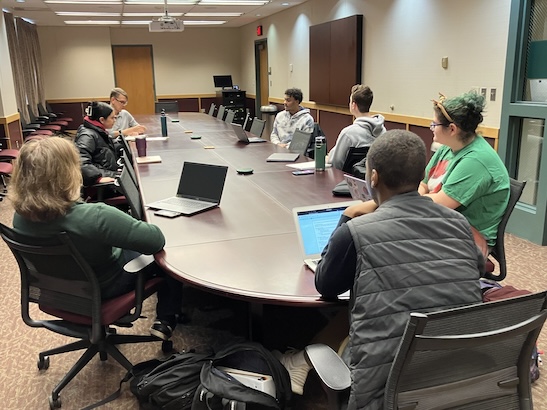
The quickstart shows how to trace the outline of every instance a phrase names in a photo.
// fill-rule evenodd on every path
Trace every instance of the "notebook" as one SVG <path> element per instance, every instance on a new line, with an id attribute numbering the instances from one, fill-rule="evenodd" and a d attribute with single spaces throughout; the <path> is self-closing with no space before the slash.
<path id="1" fill-rule="evenodd" d="M 372 197 L 366 181 L 350 175 L 343 175 L 346 181 L 352 198 L 355 200 L 367 201 L 372 199 Z"/>
<path id="2" fill-rule="evenodd" d="M 297 160 L 301 154 L 297 153 L 293 153 L 287 152 L 289 153 L 274 153 L 269 156 L 266 160 L 268 162 L 293 162 Z"/>
<path id="3" fill-rule="evenodd" d="M 148 204 L 146 206 L 153 209 L 161 209 L 173 211 L 189 216 L 219 206 L 225 182 L 228 167 L 214 165 L 190 162 L 184 162 L 182 171 L 176 196 Z"/>
<path id="4" fill-rule="evenodd" d="M 360 202 L 355 201 L 349 201 L 293 208 L 293 216 L 299 241 L 304 257 L 304 262 L 314 273 L 318 264 L 322 252 L 332 233 L 338 224 L 340 217 L 345 209 L 349 206 Z"/>
<path id="5" fill-rule="evenodd" d="M 267 142 L 267 140 L 257 137 L 249 137 L 243 128 L 240 124 L 232 123 L 231 124 L 231 125 L 236 135 L 241 142 L 248 143 L 252 143 Z"/>

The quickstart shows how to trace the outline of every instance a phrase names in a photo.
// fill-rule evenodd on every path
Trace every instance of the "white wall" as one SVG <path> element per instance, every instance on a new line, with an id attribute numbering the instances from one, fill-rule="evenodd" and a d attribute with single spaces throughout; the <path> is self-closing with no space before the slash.
<path id="1" fill-rule="evenodd" d="M 484 125 L 499 127 L 510 5 L 510 0 L 309 0 L 304 3 L 238 29 L 206 28 L 187 28 L 183 33 L 149 33 L 146 28 L 131 29 L 38 27 L 46 79 L 46 99 L 62 99 L 107 96 L 114 81 L 111 44 L 153 44 L 157 95 L 211 93 L 215 91 L 211 79 L 213 74 L 232 74 L 235 82 L 250 94 L 256 94 L 254 55 L 257 25 L 262 23 L 268 43 L 268 60 L 272 70 L 270 96 L 282 98 L 285 89 L 294 85 L 303 89 L 305 101 L 309 95 L 309 26 L 357 14 L 364 14 L 363 83 L 370 85 L 376 95 L 373 110 L 413 116 L 430 117 L 432 112 L 430 99 L 437 98 L 439 92 L 452 96 L 469 90 L 475 86 L 497 89 L 497 101 L 488 103 Z M 448 56 L 448 69 L 441 68 L 441 59 Z"/>
<path id="2" fill-rule="evenodd" d="M 270 96 L 281 98 L 286 87 L 297 86 L 303 89 L 305 101 L 309 93 L 308 65 L 309 49 L 309 31 L 305 26 L 308 22 L 312 25 L 357 14 L 364 14 L 364 25 L 363 82 L 369 85 L 375 93 L 373 110 L 413 116 L 428 117 L 432 115 L 431 99 L 437 98 L 439 91 L 450 97 L 477 87 L 497 88 L 496 102 L 488 102 L 484 125 L 498 127 L 500 122 L 502 93 L 509 19 L 510 0 L 339 0 L 310 0 L 301 5 L 242 28 L 241 41 L 243 46 L 242 65 L 243 86 L 250 92 L 254 92 L 254 55 L 251 50 L 256 39 L 255 26 L 262 23 L 268 43 L 269 64 L 272 68 Z M 445 56 L 449 57 L 448 69 L 441 68 L 441 59 Z M 289 74 L 289 64 L 293 64 L 294 72 Z"/>

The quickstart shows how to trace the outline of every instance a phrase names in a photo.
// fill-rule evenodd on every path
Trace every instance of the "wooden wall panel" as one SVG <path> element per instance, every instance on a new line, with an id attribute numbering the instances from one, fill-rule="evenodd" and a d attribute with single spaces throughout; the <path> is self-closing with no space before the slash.
<path id="1" fill-rule="evenodd" d="M 330 89 L 329 85 L 331 76 L 330 57 L 330 45 L 331 27 L 329 23 L 310 26 L 310 55 L 309 59 L 310 69 L 309 75 L 310 89 L 310 101 L 323 102 L 330 101 Z"/>
<path id="2" fill-rule="evenodd" d="M 332 112 L 322 111 L 320 114 L 320 119 L 319 124 L 321 127 L 327 138 L 327 149 L 329 150 L 335 145 L 337 137 L 342 129 L 349 125 L 353 122 L 353 116 Z"/>
<path id="3" fill-rule="evenodd" d="M 406 124 L 394 122 L 386 121 L 384 123 L 386 130 L 397 129 L 406 129 Z"/>
<path id="4" fill-rule="evenodd" d="M 49 102 L 50 106 L 54 113 L 63 113 L 62 117 L 69 117 L 73 119 L 73 121 L 70 125 L 70 129 L 77 129 L 82 123 L 85 115 L 85 111 L 84 111 L 88 104 L 88 102 Z M 110 101 L 103 101 L 108 103 Z"/>
<path id="5" fill-rule="evenodd" d="M 432 153 L 431 150 L 431 145 L 433 141 L 433 134 L 429 127 L 425 127 L 413 125 L 409 125 L 409 131 L 411 131 L 418 135 L 424 142 L 426 147 L 427 157 L 428 162 L 430 158 Z"/>
<path id="6" fill-rule="evenodd" d="M 11 148 L 19 149 L 22 146 L 23 142 L 23 135 L 21 129 L 20 121 L 16 120 L 7 124 Z"/>

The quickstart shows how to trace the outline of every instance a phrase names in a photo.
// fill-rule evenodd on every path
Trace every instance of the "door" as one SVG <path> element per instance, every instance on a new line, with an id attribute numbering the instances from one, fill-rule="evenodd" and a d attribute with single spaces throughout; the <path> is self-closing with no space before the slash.
<path id="1" fill-rule="evenodd" d="M 120 87 L 128 93 L 129 99 L 126 108 L 132 115 L 141 114 L 154 114 L 155 98 L 155 90 L 152 51 L 152 45 L 145 45 L 141 46 L 113 46 L 113 58 L 115 81 L 116 87 Z"/>
<path id="2" fill-rule="evenodd" d="M 256 81 L 256 116 L 260 118 L 260 106 L 269 104 L 269 71 L 268 62 L 267 39 L 262 40 L 255 41 L 255 59 Z"/>

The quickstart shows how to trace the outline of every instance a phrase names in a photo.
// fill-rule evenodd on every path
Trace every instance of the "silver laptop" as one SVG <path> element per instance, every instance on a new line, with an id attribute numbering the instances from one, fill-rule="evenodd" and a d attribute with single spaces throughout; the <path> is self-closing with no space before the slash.
<path id="1" fill-rule="evenodd" d="M 242 125 L 234 123 L 230 123 L 236 135 L 241 142 L 248 143 L 252 143 L 267 142 L 267 140 L 257 137 L 249 137 L 246 132 L 243 128 Z"/>
<path id="2" fill-rule="evenodd" d="M 182 171 L 176 196 L 162 200 L 147 204 L 146 206 L 153 209 L 160 209 L 178 212 L 184 215 L 192 215 L 219 206 L 225 182 L 228 167 L 214 165 L 190 162 L 184 162 Z"/>
<path id="3" fill-rule="evenodd" d="M 355 200 L 367 201 L 372 199 L 369 188 L 365 180 L 355 177 L 351 175 L 343 175 L 346 181 L 352 198 Z"/>
<path id="4" fill-rule="evenodd" d="M 321 256 L 321 254 L 331 235 L 337 226 L 340 218 L 345 209 L 349 206 L 360 202 L 355 201 L 332 203 L 301 207 L 293 208 L 293 216 L 299 241 L 304 257 L 304 262 L 314 273 Z"/>
<path id="5" fill-rule="evenodd" d="M 296 130 L 293 135 L 292 139 L 288 147 L 289 151 L 292 153 L 298 153 L 302 155 L 306 155 L 307 150 L 310 143 L 311 134 L 300 130 Z"/>
<path id="6" fill-rule="evenodd" d="M 297 153 L 293 153 L 289 152 L 285 153 L 281 152 L 282 153 L 274 153 L 269 156 L 266 160 L 268 162 L 293 162 L 297 160 L 301 154 Z"/>

